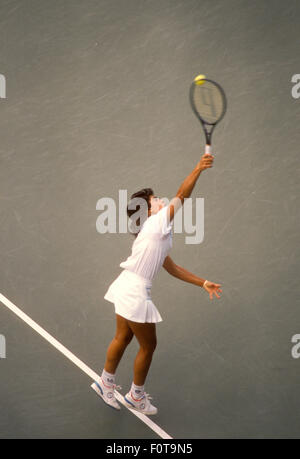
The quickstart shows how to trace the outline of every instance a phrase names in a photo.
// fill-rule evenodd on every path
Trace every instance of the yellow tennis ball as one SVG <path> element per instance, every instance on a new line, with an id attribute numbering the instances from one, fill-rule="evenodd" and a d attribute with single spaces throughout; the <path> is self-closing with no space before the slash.
<path id="1" fill-rule="evenodd" d="M 204 76 L 206 75 L 198 75 L 194 80 L 195 84 L 200 85 L 202 85 L 203 84 L 206 77 Z"/>

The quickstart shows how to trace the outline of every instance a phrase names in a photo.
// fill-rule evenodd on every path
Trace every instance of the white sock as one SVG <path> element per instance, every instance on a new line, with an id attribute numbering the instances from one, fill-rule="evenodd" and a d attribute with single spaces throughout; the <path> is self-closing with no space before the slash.
<path id="1" fill-rule="evenodd" d="M 138 399 L 142 397 L 144 393 L 144 384 L 143 386 L 139 386 L 135 385 L 132 381 L 131 391 L 133 396 Z"/>
<path id="2" fill-rule="evenodd" d="M 109 385 L 113 385 L 115 382 L 115 374 L 111 374 L 105 371 L 105 369 L 104 368 L 101 376 L 105 384 Z"/>

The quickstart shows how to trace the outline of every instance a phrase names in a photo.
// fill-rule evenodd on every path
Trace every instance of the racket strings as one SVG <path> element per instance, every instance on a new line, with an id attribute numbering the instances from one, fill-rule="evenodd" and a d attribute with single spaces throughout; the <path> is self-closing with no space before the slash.
<path id="1" fill-rule="evenodd" d="M 206 123 L 213 124 L 217 123 L 220 120 L 224 113 L 225 107 L 225 102 L 224 97 L 221 91 L 218 86 L 213 83 L 209 81 L 205 81 L 202 85 L 194 85 L 193 96 L 193 100 L 194 106 L 199 115 Z"/>

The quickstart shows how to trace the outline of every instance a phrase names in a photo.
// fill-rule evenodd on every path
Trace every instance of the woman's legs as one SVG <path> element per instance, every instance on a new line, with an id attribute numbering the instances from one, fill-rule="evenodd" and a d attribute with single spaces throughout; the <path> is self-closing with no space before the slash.
<path id="1" fill-rule="evenodd" d="M 129 321 L 127 321 L 131 330 L 136 337 L 139 343 L 140 347 L 135 360 L 134 365 L 134 379 L 133 381 L 136 386 L 143 386 L 145 382 L 151 363 L 153 354 L 157 344 L 156 331 L 156 327 L 155 323 L 140 323 Z"/>
<path id="2" fill-rule="evenodd" d="M 153 353 L 157 345 L 156 330 L 155 323 L 139 323 L 130 321 L 116 314 L 116 333 L 107 350 L 106 360 L 100 381 L 95 381 L 91 386 L 103 400 L 108 404 L 119 410 L 120 408 L 113 391 L 115 378 L 115 372 L 127 346 L 135 335 L 139 343 L 140 347 L 134 363 L 134 379 L 130 391 L 129 400 L 125 398 L 128 405 L 148 415 L 157 414 L 157 408 L 151 405 L 148 399 L 144 394 L 144 384 L 151 364 Z"/>
<path id="3" fill-rule="evenodd" d="M 134 384 L 138 386 L 143 386 L 145 382 L 152 360 L 153 354 L 157 344 L 156 329 L 155 323 L 139 323 L 130 321 L 116 314 L 116 333 L 107 350 L 106 360 L 104 368 L 107 373 L 114 374 L 127 346 L 131 341 L 134 334 L 138 341 L 140 348 L 137 354 L 134 364 Z"/>
<path id="4" fill-rule="evenodd" d="M 107 373 L 115 374 L 118 365 L 121 359 L 126 348 L 131 341 L 133 336 L 133 332 L 129 326 L 127 319 L 124 318 L 116 314 L 116 331 L 115 336 L 111 342 L 107 350 L 106 360 L 104 368 Z"/>

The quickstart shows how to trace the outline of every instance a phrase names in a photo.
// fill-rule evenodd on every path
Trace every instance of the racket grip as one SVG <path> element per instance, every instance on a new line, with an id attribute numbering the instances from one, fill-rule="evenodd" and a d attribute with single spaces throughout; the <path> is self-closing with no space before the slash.
<path id="1" fill-rule="evenodd" d="M 205 148 L 205 154 L 212 154 L 212 152 L 211 145 L 206 145 Z"/>

